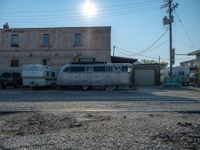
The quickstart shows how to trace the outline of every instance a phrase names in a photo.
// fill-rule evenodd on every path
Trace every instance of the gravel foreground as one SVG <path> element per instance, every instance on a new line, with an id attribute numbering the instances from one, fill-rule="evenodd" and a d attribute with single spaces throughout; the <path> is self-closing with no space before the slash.
<path id="1" fill-rule="evenodd" d="M 187 149 L 196 150 L 200 149 L 200 113 L 176 113 L 172 112 L 168 113 L 149 112 L 145 113 L 139 112 L 25 112 L 21 113 L 16 113 L 12 114 L 0 113 L 0 149 L 5 150 L 11 149 L 20 150 L 25 149 L 29 150 L 50 149 L 54 150 L 58 149 L 75 150 L 81 149 L 86 150 L 91 149 L 95 150 L 102 149 L 111 149 L 115 150 L 136 149 Z"/>

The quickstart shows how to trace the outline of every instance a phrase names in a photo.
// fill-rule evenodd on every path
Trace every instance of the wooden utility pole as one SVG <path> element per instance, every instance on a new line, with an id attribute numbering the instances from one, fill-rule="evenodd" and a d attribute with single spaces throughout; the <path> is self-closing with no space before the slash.
<path id="1" fill-rule="evenodd" d="M 169 74 L 171 78 L 172 76 L 172 66 L 174 63 L 175 62 L 174 57 L 175 53 L 175 49 L 173 49 L 172 44 L 172 26 L 173 20 L 174 22 L 173 16 L 172 14 L 175 9 L 176 7 L 177 9 L 178 3 L 174 4 L 173 3 L 172 4 L 173 0 L 164 0 L 166 3 L 162 6 L 161 7 L 161 8 L 165 8 L 168 7 L 167 13 L 168 11 L 168 17 L 166 16 L 164 17 L 163 22 L 164 25 L 169 25 L 169 44 L 170 60 L 170 72 Z"/>
<path id="2" fill-rule="evenodd" d="M 169 10 L 168 8 L 169 14 L 169 44 L 170 58 L 170 77 L 172 77 L 172 21 L 173 23 L 172 14 L 172 5 L 171 7 L 172 3 L 172 0 L 169 0 L 168 3 Z"/>

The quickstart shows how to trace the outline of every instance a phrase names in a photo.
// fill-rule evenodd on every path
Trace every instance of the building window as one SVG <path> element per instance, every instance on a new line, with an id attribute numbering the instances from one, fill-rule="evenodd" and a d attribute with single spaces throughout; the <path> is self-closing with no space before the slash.
<path id="1" fill-rule="evenodd" d="M 43 34 L 43 46 L 48 47 L 50 46 L 50 34 Z"/>
<path id="2" fill-rule="evenodd" d="M 11 37 L 11 47 L 19 47 L 19 35 L 17 34 L 12 34 Z"/>
<path id="3" fill-rule="evenodd" d="M 74 38 L 74 46 L 81 46 L 82 44 L 81 37 L 82 39 L 81 34 L 82 33 L 75 33 Z"/>
<path id="4" fill-rule="evenodd" d="M 11 65 L 9 66 L 14 67 L 19 67 L 19 60 L 11 60 Z"/>

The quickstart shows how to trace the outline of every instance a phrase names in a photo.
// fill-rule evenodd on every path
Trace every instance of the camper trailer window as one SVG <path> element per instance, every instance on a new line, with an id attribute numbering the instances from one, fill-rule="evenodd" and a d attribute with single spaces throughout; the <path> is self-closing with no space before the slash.
<path id="1" fill-rule="evenodd" d="M 70 72 L 70 67 L 65 67 L 64 72 Z"/>
<path id="2" fill-rule="evenodd" d="M 128 70 L 128 66 L 122 66 L 122 70 L 123 72 L 127 72 Z"/>
<path id="3" fill-rule="evenodd" d="M 77 66 L 79 67 L 71 67 L 71 72 L 84 72 L 85 71 L 85 67 L 81 67 Z"/>
<path id="4" fill-rule="evenodd" d="M 108 72 L 112 72 L 113 68 L 111 66 L 107 66 L 109 67 L 106 67 L 106 71 Z"/>
<path id="5" fill-rule="evenodd" d="M 54 77 L 55 77 L 55 72 L 51 72 L 51 76 Z"/>
<path id="6" fill-rule="evenodd" d="M 95 66 L 94 68 L 94 72 L 104 72 L 105 70 L 105 66 Z"/>

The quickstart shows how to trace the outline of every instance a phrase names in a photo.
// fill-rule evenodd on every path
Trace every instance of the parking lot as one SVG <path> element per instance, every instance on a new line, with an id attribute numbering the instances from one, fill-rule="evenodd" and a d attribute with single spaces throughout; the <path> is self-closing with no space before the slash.
<path id="1" fill-rule="evenodd" d="M 157 110 L 161 110 L 165 107 L 170 110 L 176 106 L 178 110 L 184 109 L 193 110 L 198 110 L 200 107 L 200 89 L 190 87 L 178 89 L 165 89 L 162 87 L 141 87 L 134 89 L 126 89 L 114 91 L 96 90 L 85 91 L 81 90 L 70 90 L 62 89 L 56 90 L 50 89 L 46 89 L 35 91 L 28 89 L 10 89 L 0 90 L 0 110 L 6 110 L 6 108 L 13 110 L 17 109 L 26 110 L 34 110 L 57 110 L 59 107 L 59 110 L 66 110 L 65 108 L 69 108 L 67 110 L 79 110 L 85 108 L 93 110 L 94 108 L 100 110 L 113 109 L 117 103 L 120 107 L 121 110 L 147 110 L 145 109 L 152 110 L 149 106 L 154 105 L 158 106 Z M 152 108 L 154 110 L 156 108 Z"/>
<path id="2" fill-rule="evenodd" d="M 121 90 L 115 91 L 95 90 L 87 91 L 59 89 L 59 90 L 44 89 L 39 91 L 34 91 L 26 89 L 10 89 L 0 90 L 0 149 L 28 149 L 32 150 L 39 149 L 89 149 L 199 149 L 200 141 L 200 122 L 199 118 L 200 110 L 200 92 L 199 88 L 165 89 L 161 87 L 152 87 L 140 88 L 142 87 L 131 90 Z"/>

